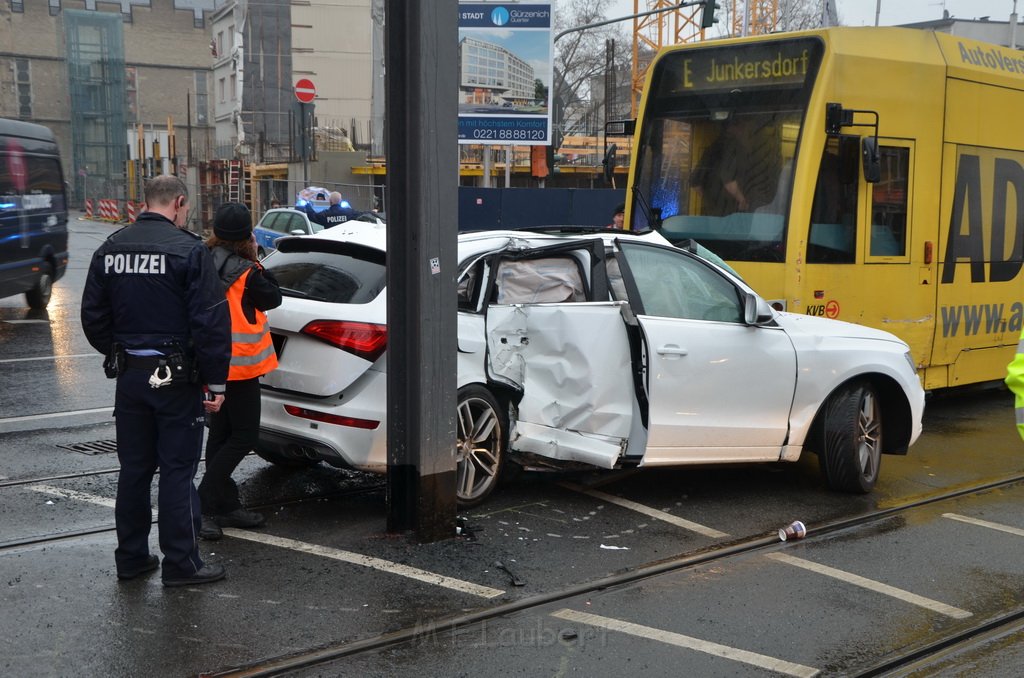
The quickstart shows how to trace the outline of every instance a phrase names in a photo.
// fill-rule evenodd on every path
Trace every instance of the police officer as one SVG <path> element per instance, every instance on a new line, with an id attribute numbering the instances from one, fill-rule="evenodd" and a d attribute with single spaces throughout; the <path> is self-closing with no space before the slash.
<path id="1" fill-rule="evenodd" d="M 153 475 L 159 467 L 158 504 L 159 545 L 163 554 L 162 579 L 165 586 L 193 585 L 216 581 L 226 576 L 223 565 L 204 564 L 196 547 L 201 515 L 199 499 L 193 482 L 200 458 L 206 411 L 217 411 L 222 404 L 230 358 L 230 322 L 224 292 L 207 248 L 199 237 L 184 229 L 188 213 L 188 194 L 182 180 L 165 174 L 149 181 L 144 189 L 147 208 L 134 223 L 112 234 L 94 253 L 86 279 L 81 312 L 83 328 L 90 345 L 107 356 L 108 375 L 117 377 L 114 411 L 120 467 L 115 510 L 118 544 L 114 557 L 119 579 L 132 579 L 158 568 L 159 558 L 149 553 L 149 533 L 152 520 L 150 494 Z M 204 383 L 211 396 L 204 402 Z"/>
<path id="2" fill-rule="evenodd" d="M 334 191 L 329 194 L 329 207 L 321 212 L 317 212 L 309 202 L 305 203 L 303 208 L 310 220 L 320 224 L 326 228 L 332 227 L 356 218 L 361 213 L 349 206 L 341 206 L 342 198 L 340 192 Z"/>

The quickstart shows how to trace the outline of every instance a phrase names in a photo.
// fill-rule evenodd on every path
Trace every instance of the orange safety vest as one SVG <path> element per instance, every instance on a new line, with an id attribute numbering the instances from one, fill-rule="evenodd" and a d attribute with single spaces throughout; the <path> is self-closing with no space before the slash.
<path id="1" fill-rule="evenodd" d="M 272 343 L 268 327 L 266 313 L 255 308 L 255 323 L 250 323 L 245 316 L 242 307 L 242 299 L 247 279 L 254 269 L 250 268 L 228 288 L 226 295 L 230 311 L 232 339 L 232 350 L 228 377 L 229 381 L 252 379 L 266 374 L 276 368 L 278 364 L 275 350 Z"/>

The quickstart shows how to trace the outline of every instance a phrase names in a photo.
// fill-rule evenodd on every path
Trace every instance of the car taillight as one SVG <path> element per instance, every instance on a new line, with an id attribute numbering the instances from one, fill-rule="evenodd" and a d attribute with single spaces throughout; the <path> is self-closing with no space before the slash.
<path id="1" fill-rule="evenodd" d="M 374 363 L 386 349 L 387 331 L 386 326 L 368 323 L 321 320 L 317 320 L 306 325 L 301 332 L 315 338 Z"/>
<path id="2" fill-rule="evenodd" d="M 352 417 L 340 416 L 285 404 L 284 408 L 287 413 L 293 416 L 320 422 L 363 429 L 372 430 L 378 428 L 380 421 L 361 419 Z"/>

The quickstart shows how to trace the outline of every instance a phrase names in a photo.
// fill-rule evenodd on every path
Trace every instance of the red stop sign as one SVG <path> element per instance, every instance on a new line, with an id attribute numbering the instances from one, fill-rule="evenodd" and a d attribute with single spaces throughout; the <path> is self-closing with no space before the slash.
<path id="1" fill-rule="evenodd" d="M 311 103 L 314 99 L 316 95 L 316 89 L 314 83 L 309 79 L 304 78 L 296 81 L 294 88 L 295 95 L 298 101 L 302 103 Z"/>

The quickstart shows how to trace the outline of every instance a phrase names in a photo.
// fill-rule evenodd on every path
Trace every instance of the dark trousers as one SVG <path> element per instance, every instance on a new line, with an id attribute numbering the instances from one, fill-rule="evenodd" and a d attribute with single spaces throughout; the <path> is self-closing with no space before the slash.
<path id="1" fill-rule="evenodd" d="M 210 428 L 206 446 L 205 472 L 198 489 L 204 515 L 215 515 L 229 513 L 241 507 L 237 485 L 231 476 L 243 458 L 256 447 L 258 441 L 261 407 L 259 378 L 227 382 L 224 402 L 219 412 L 210 415 Z"/>
<path id="2" fill-rule="evenodd" d="M 118 545 L 115 551 L 115 560 L 119 569 L 129 570 L 143 564 L 149 554 L 149 536 L 152 519 L 151 487 L 154 474 L 159 468 L 158 495 L 158 512 L 159 543 L 163 556 L 163 577 L 191 576 L 204 566 L 196 546 L 200 521 L 199 499 L 193 483 L 201 453 L 204 418 L 201 389 L 198 385 L 184 384 L 169 385 L 154 389 L 148 383 L 151 370 L 128 369 L 117 379 L 115 407 L 118 458 L 121 466 L 118 481 L 115 514 Z"/>

